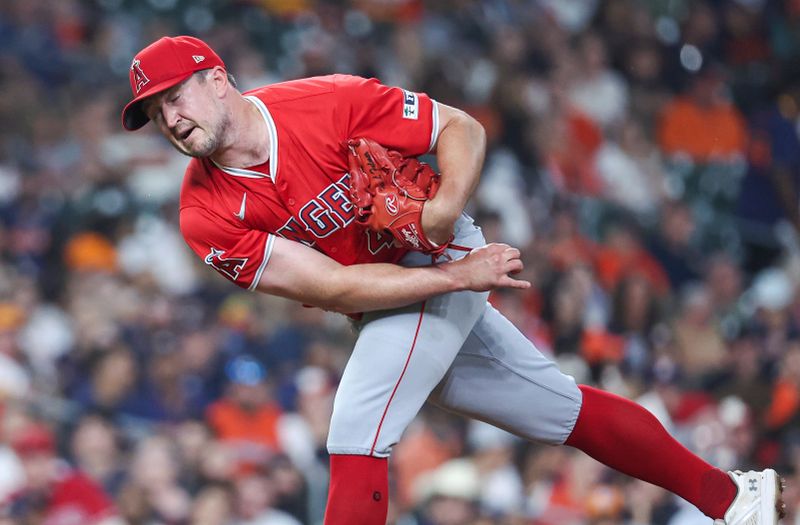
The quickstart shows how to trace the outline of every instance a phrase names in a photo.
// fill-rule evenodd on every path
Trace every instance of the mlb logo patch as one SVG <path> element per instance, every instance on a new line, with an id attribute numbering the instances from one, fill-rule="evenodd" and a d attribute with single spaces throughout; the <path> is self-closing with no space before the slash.
<path id="1" fill-rule="evenodd" d="M 403 90 L 404 97 L 403 104 L 403 118 L 406 119 L 417 120 L 419 113 L 419 104 L 417 94 L 409 91 Z"/>

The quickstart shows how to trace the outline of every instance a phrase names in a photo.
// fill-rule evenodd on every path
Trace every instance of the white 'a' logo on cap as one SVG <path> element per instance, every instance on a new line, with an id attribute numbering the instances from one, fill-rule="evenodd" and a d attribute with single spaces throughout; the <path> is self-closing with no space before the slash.
<path id="1" fill-rule="evenodd" d="M 195 63 L 199 63 L 205 60 L 205 57 L 201 55 L 192 55 L 192 57 L 195 62 Z"/>
<path id="2" fill-rule="evenodd" d="M 139 59 L 134 59 L 131 65 L 131 70 L 133 74 L 134 83 L 137 94 L 141 91 L 142 87 L 150 81 L 141 68 Z"/>

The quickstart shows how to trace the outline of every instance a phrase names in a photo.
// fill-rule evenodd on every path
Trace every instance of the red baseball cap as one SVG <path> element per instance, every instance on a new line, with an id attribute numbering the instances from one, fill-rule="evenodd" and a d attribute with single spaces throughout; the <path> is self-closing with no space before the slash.
<path id="1" fill-rule="evenodd" d="M 55 439 L 51 430 L 46 426 L 40 423 L 31 423 L 27 427 L 20 430 L 18 434 L 12 437 L 10 445 L 16 453 L 21 456 L 43 452 L 44 453 L 51 453 L 55 452 Z"/>
<path id="2" fill-rule="evenodd" d="M 199 39 L 189 36 L 178 36 L 176 37 L 163 37 L 143 49 L 134 57 L 130 69 L 130 83 L 134 98 L 125 107 L 122 114 L 122 121 L 124 128 L 131 131 L 141 128 L 149 121 L 141 106 L 143 99 L 171 88 L 191 76 L 194 72 L 219 66 L 225 68 L 223 61 L 206 43 Z"/>

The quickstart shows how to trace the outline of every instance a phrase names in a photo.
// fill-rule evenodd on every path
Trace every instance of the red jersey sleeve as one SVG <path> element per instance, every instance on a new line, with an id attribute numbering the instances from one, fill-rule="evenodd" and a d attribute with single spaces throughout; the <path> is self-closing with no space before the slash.
<path id="1" fill-rule="evenodd" d="M 268 262 L 274 241 L 274 236 L 264 231 L 255 230 L 233 224 L 218 217 L 206 209 L 198 206 L 191 206 L 180 209 L 180 228 L 185 241 L 203 261 L 236 285 L 251 290 L 255 289 Z"/>
<path id="2" fill-rule="evenodd" d="M 377 80 L 345 75 L 334 75 L 337 104 L 337 117 L 343 126 L 343 139 L 362 137 L 369 138 L 390 149 L 396 150 L 405 156 L 418 156 L 429 152 L 436 144 L 438 129 L 438 104 L 425 94 L 412 92 L 396 87 L 385 86 Z"/>

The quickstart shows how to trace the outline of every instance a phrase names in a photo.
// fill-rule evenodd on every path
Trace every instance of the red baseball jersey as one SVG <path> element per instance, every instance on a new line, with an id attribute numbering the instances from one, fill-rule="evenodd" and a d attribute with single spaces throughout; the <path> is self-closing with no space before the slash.
<path id="1" fill-rule="evenodd" d="M 344 75 L 331 75 L 273 84 L 245 93 L 246 98 L 258 108 L 267 125 L 271 148 L 268 163 L 244 169 L 221 166 L 208 159 L 193 159 L 187 168 L 180 196 L 180 228 L 187 243 L 203 261 L 240 287 L 254 289 L 268 264 L 275 236 L 304 243 L 345 265 L 376 262 L 396 262 L 407 252 L 393 245 L 391 237 L 367 230 L 353 221 L 353 211 L 348 192 L 348 172 L 346 141 L 351 138 L 367 137 L 406 156 L 418 156 L 429 152 L 436 143 L 438 128 L 438 105 L 426 95 L 380 84 L 377 80 Z"/>

